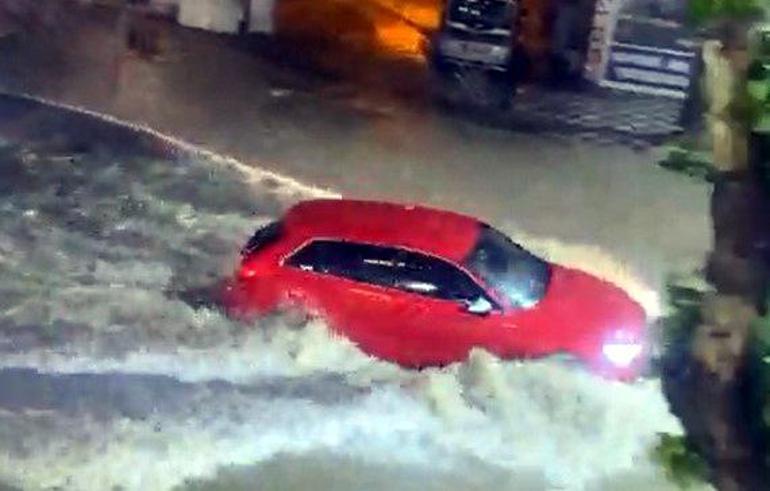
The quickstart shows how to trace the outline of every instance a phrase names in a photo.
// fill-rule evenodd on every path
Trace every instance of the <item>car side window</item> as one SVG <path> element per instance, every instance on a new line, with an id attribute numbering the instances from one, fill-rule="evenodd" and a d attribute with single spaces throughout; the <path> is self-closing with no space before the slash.
<path id="1" fill-rule="evenodd" d="M 485 292 L 464 272 L 455 266 L 443 260 L 411 251 L 400 251 L 399 256 L 403 265 L 396 276 L 397 282 L 394 286 L 405 290 L 443 299 L 457 301 L 474 301 L 480 298 L 487 298 Z"/>
<path id="2" fill-rule="evenodd" d="M 349 242 L 325 240 L 316 240 L 307 245 L 287 260 L 287 265 L 308 271 L 338 276 L 358 281 L 388 286 L 392 282 L 386 277 L 387 269 L 382 267 L 387 259 L 367 250 L 368 246 Z"/>
<path id="3" fill-rule="evenodd" d="M 305 246 L 287 261 L 288 265 L 300 269 L 338 276 L 353 280 L 401 290 L 430 297 L 456 301 L 474 301 L 480 298 L 488 299 L 487 295 L 465 272 L 443 260 L 415 252 L 396 248 L 348 242 L 324 240 L 316 240 Z"/>

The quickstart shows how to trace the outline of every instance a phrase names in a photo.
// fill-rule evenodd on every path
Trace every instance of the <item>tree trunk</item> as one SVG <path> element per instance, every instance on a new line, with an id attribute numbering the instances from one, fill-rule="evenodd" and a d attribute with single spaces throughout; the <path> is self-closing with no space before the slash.
<path id="1" fill-rule="evenodd" d="M 724 41 L 710 40 L 704 43 L 703 54 L 705 68 L 704 79 L 706 102 L 706 119 L 711 138 L 714 163 L 718 172 L 746 172 L 749 166 L 748 131 L 746 123 L 737 119 L 734 111 L 737 94 L 744 90 L 748 58 L 745 46 L 737 45 L 726 46 Z"/>
<path id="2" fill-rule="evenodd" d="M 765 298 L 768 265 L 762 247 L 770 238 L 770 207 L 767 194 L 751 168 L 749 141 L 750 123 L 734 109 L 745 88 L 748 60 L 745 38 L 746 31 L 732 27 L 724 40 L 704 42 L 704 89 L 707 126 L 710 130 L 716 175 L 712 196 L 711 209 L 714 231 L 714 245 L 707 264 L 707 278 L 717 292 L 706 297 L 701 310 L 701 323 L 695 331 L 690 358 L 685 367 L 666 381 L 667 392 L 689 435 L 712 465 L 714 485 L 722 491 L 754 491 L 770 488 L 754 448 L 748 425 L 746 366 L 747 350 L 751 324 L 756 318 Z"/>

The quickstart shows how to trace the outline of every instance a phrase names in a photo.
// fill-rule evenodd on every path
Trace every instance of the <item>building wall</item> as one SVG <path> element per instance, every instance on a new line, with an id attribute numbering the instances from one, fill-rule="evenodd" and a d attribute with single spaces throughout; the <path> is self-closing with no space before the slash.
<path id="1" fill-rule="evenodd" d="M 274 18 L 275 6 L 276 0 L 250 0 L 250 7 L 249 32 L 272 33 L 275 27 Z"/>
<path id="2" fill-rule="evenodd" d="M 224 33 L 237 33 L 244 14 L 242 0 L 180 0 L 177 21 L 184 26 Z"/>

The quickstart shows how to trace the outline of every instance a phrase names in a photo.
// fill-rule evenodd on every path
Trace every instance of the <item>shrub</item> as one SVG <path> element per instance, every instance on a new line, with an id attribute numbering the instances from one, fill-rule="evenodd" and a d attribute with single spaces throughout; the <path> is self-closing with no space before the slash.
<path id="1" fill-rule="evenodd" d="M 715 172 L 712 160 L 709 152 L 701 151 L 680 146 L 671 146 L 666 149 L 667 153 L 664 159 L 659 162 L 660 166 L 666 169 L 683 173 L 689 176 L 702 180 L 711 181 Z"/>
<path id="2" fill-rule="evenodd" d="M 653 452 L 653 459 L 662 466 L 668 479 L 682 489 L 688 489 L 706 482 L 708 478 L 708 466 L 706 462 L 696 451 L 685 436 L 676 436 L 668 434 L 660 434 L 660 440 Z"/>
<path id="3" fill-rule="evenodd" d="M 691 337 L 701 318 L 700 308 L 705 293 L 710 288 L 700 276 L 694 274 L 687 276 L 670 276 L 666 284 L 666 296 L 667 314 L 661 319 L 663 348 L 666 352 L 677 347 L 681 348 L 689 346 Z"/>
<path id="4" fill-rule="evenodd" d="M 702 24 L 717 19 L 747 19 L 754 18 L 761 15 L 763 11 L 761 4 L 761 0 L 688 0 L 688 12 L 691 22 L 698 24 Z"/>
<path id="5" fill-rule="evenodd" d="M 663 364 L 671 369 L 682 365 L 689 357 L 692 337 L 701 319 L 701 303 L 708 286 L 702 278 L 697 275 L 669 277 L 666 286 L 667 315 L 661 320 L 662 333 L 661 333 Z M 684 436 L 662 433 L 656 446 L 652 452 L 652 457 L 663 469 L 668 479 L 682 489 L 694 487 L 707 481 L 709 469 L 706 461 L 698 452 L 695 446 Z"/>

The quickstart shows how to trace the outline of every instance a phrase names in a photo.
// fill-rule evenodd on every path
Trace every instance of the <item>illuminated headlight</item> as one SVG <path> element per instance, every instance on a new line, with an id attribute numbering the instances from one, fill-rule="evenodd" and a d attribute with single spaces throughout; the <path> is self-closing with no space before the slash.
<path id="1" fill-rule="evenodd" d="M 603 354 L 610 362 L 619 367 L 629 367 L 642 353 L 643 348 L 641 344 L 629 342 L 609 342 L 603 345 Z"/>

